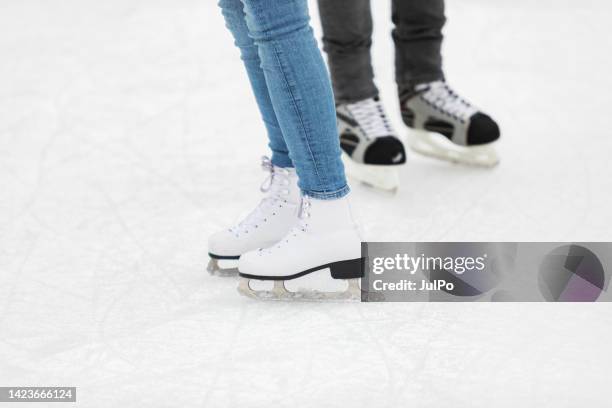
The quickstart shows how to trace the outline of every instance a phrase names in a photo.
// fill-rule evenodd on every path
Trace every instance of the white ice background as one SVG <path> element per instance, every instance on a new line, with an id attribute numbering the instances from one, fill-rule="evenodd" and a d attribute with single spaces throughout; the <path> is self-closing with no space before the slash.
<path id="1" fill-rule="evenodd" d="M 78 407 L 547 407 L 610 406 L 612 310 L 607 304 L 345 304 L 260 303 L 238 296 L 235 280 L 210 277 L 205 271 L 207 235 L 230 224 L 258 201 L 259 157 L 267 152 L 264 132 L 242 66 L 213 0 L 0 0 L 0 386 L 51 385 L 78 386 Z M 449 83 L 496 118 L 502 127 L 501 165 L 492 171 L 459 167 L 411 155 L 402 173 L 402 188 L 395 197 L 353 184 L 353 196 L 368 240 L 413 241 L 610 241 L 612 224 L 611 129 L 611 3 L 606 0 L 449 0 L 444 55 Z M 396 128 L 404 131 L 395 102 L 389 2 L 373 0 L 376 27 L 374 55 L 377 79 Z M 313 25 L 321 35 L 313 1 Z"/>

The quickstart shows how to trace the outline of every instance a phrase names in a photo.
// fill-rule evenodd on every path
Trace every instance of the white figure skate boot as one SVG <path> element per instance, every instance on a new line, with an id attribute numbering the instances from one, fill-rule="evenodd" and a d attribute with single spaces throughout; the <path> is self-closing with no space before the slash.
<path id="1" fill-rule="evenodd" d="M 332 300 L 346 299 L 359 300 L 361 296 L 359 281 L 364 272 L 364 261 L 361 256 L 361 241 L 356 223 L 353 218 L 347 197 L 334 200 L 319 200 L 303 196 L 300 213 L 300 219 L 292 230 L 277 243 L 269 247 L 246 253 L 239 259 L 239 270 L 241 278 L 239 292 L 249 297 L 269 299 Z M 293 289 L 293 283 L 301 278 L 319 271 L 327 282 L 323 282 L 325 287 L 338 282 L 343 286 L 342 290 L 334 292 L 315 290 L 305 291 L 300 287 Z M 258 285 L 258 281 L 273 281 L 272 290 L 257 290 L 253 288 Z"/>
<path id="2" fill-rule="evenodd" d="M 262 168 L 269 173 L 260 189 L 265 195 L 257 207 L 235 226 L 223 231 L 214 234 L 209 238 L 208 247 L 210 259 L 207 270 L 213 275 L 230 276 L 237 274 L 236 261 L 245 253 L 261 247 L 267 247 L 279 241 L 294 226 L 298 219 L 300 196 L 295 169 L 291 168 L 280 168 L 272 165 L 268 157 L 262 157 Z M 222 268 L 218 262 L 234 264 L 232 268 Z"/>

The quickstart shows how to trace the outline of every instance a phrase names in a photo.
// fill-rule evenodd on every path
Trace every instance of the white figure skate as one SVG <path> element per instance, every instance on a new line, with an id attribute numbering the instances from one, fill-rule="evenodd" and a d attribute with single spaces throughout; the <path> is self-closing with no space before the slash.
<path id="1" fill-rule="evenodd" d="M 246 296 L 260 299 L 285 300 L 361 300 L 359 281 L 364 272 L 364 261 L 361 256 L 361 240 L 346 197 L 334 200 L 318 200 L 308 197 L 302 197 L 300 219 L 292 230 L 277 243 L 269 247 L 246 253 L 240 258 L 239 265 L 240 277 L 239 292 Z M 304 290 L 297 281 L 317 273 L 326 280 L 326 287 L 342 283 L 341 291 Z M 257 286 L 263 286 L 261 282 L 267 282 L 268 290 L 258 290 Z"/>
<path id="2" fill-rule="evenodd" d="M 456 163 L 488 167 L 498 164 L 499 159 L 494 147 L 495 142 L 500 138 L 499 126 L 487 115 L 483 113 L 457 94 L 442 80 L 416 86 L 414 92 L 405 97 L 401 103 L 402 117 L 405 123 L 411 130 L 409 134 L 409 145 L 415 152 L 428 156 Z"/>
<path id="3" fill-rule="evenodd" d="M 378 98 L 370 98 L 355 103 L 341 104 L 336 107 L 338 127 L 343 160 L 348 176 L 367 184 L 383 190 L 394 191 L 399 187 L 399 177 L 398 166 L 404 164 L 406 159 L 404 146 L 389 123 L 383 106 Z"/>
<path id="4" fill-rule="evenodd" d="M 272 245 L 282 238 L 295 224 L 298 219 L 298 214 L 300 199 L 300 191 L 297 185 L 297 176 L 293 168 L 280 168 L 272 165 L 268 157 L 262 157 L 262 168 L 269 174 L 260 189 L 265 195 L 257 207 L 244 219 L 235 226 L 223 231 L 216 233 L 209 238 L 208 247 L 210 259 L 207 269 L 211 274 L 221 276 L 235 276 L 238 272 L 236 265 L 238 260 L 242 254 L 255 249 Z M 223 263 L 230 264 L 230 267 L 224 267 Z"/>

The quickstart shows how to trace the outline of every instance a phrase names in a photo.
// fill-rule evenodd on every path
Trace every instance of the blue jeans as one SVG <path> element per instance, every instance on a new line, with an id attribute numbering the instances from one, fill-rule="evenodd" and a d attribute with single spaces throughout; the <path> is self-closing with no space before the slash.
<path id="1" fill-rule="evenodd" d="M 281 167 L 295 167 L 299 180 L 299 186 L 304 194 L 319 199 L 336 199 L 348 194 L 349 190 L 340 156 L 341 152 L 337 132 L 334 101 L 329 76 L 309 23 L 307 0 L 220 0 L 220 4 L 227 26 L 232 33 L 239 49 L 269 137 L 269 146 L 272 151 L 272 164 Z"/>

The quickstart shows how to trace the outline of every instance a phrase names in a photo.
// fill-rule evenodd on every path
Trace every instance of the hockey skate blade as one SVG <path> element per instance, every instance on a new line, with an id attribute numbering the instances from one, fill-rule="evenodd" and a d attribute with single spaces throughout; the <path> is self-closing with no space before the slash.
<path id="1" fill-rule="evenodd" d="M 398 165 L 372 165 L 356 163 L 350 157 L 344 153 L 342 153 L 342 157 L 346 172 L 349 177 L 367 185 L 378 189 L 395 193 L 400 186 Z"/>
<path id="2" fill-rule="evenodd" d="M 236 264 L 237 260 L 225 260 L 221 259 L 211 258 L 207 266 L 207 270 L 211 276 L 226 277 L 233 277 L 237 276 L 239 272 Z M 233 267 L 226 267 L 226 265 L 230 265 L 233 264 Z"/>
<path id="3" fill-rule="evenodd" d="M 299 278 L 286 281 L 279 280 L 275 281 L 262 281 L 241 277 L 238 289 L 239 293 L 250 298 L 261 300 L 292 301 L 313 301 L 317 302 L 328 301 L 357 301 L 361 300 L 361 291 L 359 283 L 360 279 L 354 279 L 340 280 L 338 279 L 330 280 L 328 271 L 322 274 L 314 273 Z"/>
<path id="4" fill-rule="evenodd" d="M 422 155 L 455 163 L 483 167 L 494 167 L 500 162 L 499 157 L 494 147 L 495 142 L 486 145 L 470 146 L 460 146 L 453 143 L 444 136 L 436 133 L 420 130 L 412 129 L 410 132 L 409 143 L 412 150 Z"/>

